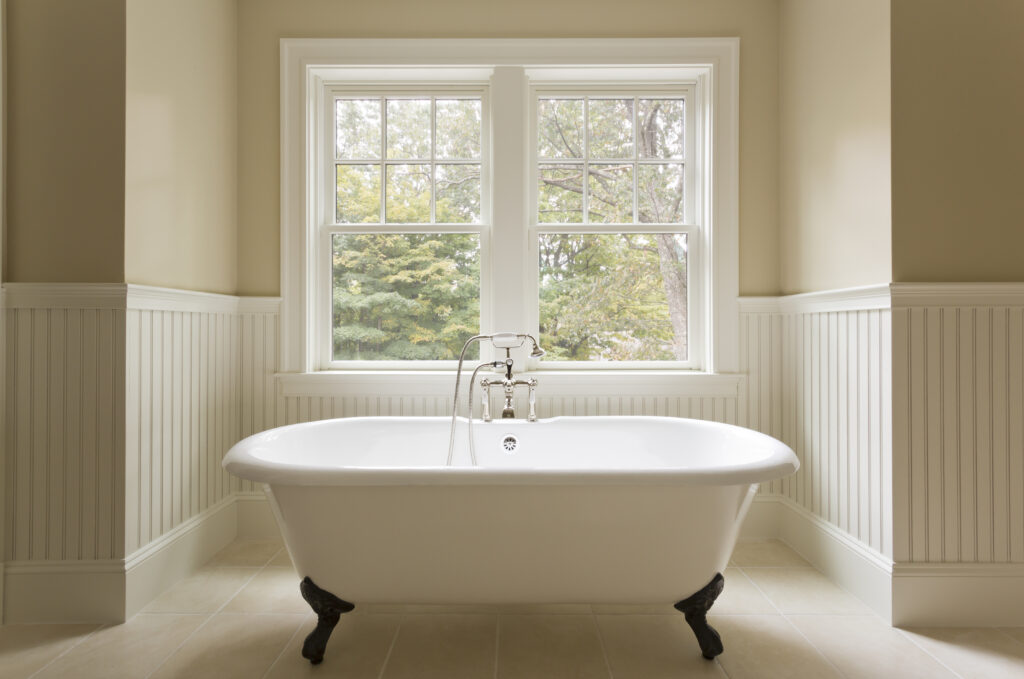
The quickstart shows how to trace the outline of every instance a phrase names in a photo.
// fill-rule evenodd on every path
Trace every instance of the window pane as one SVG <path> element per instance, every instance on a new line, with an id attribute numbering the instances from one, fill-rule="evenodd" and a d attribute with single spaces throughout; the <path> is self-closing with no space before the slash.
<path id="1" fill-rule="evenodd" d="M 479 332 L 479 236 L 475 234 L 334 234 L 333 239 L 332 293 L 333 309 L 332 318 L 333 360 L 457 359 L 465 340 Z M 479 353 L 474 346 L 470 357 L 475 360 Z"/>
<path id="2" fill-rule="evenodd" d="M 481 146 L 481 101 L 477 100 L 436 100 L 436 139 L 436 157 L 440 159 L 479 159 Z"/>
<path id="3" fill-rule="evenodd" d="M 634 154 L 633 139 L 633 99 L 589 99 L 589 132 L 590 136 L 589 157 L 602 159 L 621 158 L 632 158 Z"/>
<path id="4" fill-rule="evenodd" d="M 336 219 L 338 223 L 378 223 L 380 219 L 380 165 L 347 165 L 337 164 L 336 169 Z"/>
<path id="5" fill-rule="evenodd" d="M 605 361 L 618 360 L 687 360 L 687 242 L 684 234 L 546 234 L 539 236 L 540 277 L 540 344 L 548 351 L 544 360 Z"/>
<path id="6" fill-rule="evenodd" d="M 640 99 L 638 110 L 638 116 L 640 151 L 640 158 L 684 158 L 684 112 L 685 102 L 681 99 Z"/>
<path id="7" fill-rule="evenodd" d="M 583 99 L 538 99 L 538 158 L 583 158 Z"/>
<path id="8" fill-rule="evenodd" d="M 480 223 L 480 165 L 474 164 L 445 165 L 438 164 L 435 171 L 436 190 L 435 221 L 439 223 Z"/>
<path id="9" fill-rule="evenodd" d="M 407 164 L 403 165 L 388 165 L 386 169 L 386 184 L 385 199 L 386 221 L 390 223 L 429 223 L 431 219 L 430 207 L 431 173 L 429 164 Z"/>
<path id="10" fill-rule="evenodd" d="M 538 223 L 581 223 L 583 219 L 583 190 L 582 185 L 583 165 L 541 165 L 539 169 L 538 204 Z"/>
<path id="11" fill-rule="evenodd" d="M 431 99 L 387 99 L 386 139 L 388 159 L 419 159 L 426 160 L 430 158 L 431 142 Z"/>
<path id="12" fill-rule="evenodd" d="M 337 157 L 343 159 L 379 159 L 381 151 L 381 112 L 379 99 L 350 100 L 340 99 L 336 103 L 336 149 Z"/>
<path id="13" fill-rule="evenodd" d="M 639 189 L 638 218 L 641 223 L 683 223 L 684 169 L 683 164 L 644 164 L 639 166 L 638 185 Z"/>
<path id="14" fill-rule="evenodd" d="M 590 223 L 633 223 L 633 164 L 620 164 L 612 165 L 590 164 L 589 169 L 589 196 L 588 211 Z"/>

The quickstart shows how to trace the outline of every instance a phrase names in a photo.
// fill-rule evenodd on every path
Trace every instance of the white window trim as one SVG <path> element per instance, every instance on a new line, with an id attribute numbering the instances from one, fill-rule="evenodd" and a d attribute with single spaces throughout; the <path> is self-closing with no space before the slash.
<path id="1" fill-rule="evenodd" d="M 647 383 L 654 381 L 676 384 L 690 375 L 707 387 L 707 374 L 738 372 L 738 232 L 739 38 L 675 38 L 671 39 L 467 39 L 463 40 L 379 39 L 281 39 L 281 308 L 280 371 L 304 375 L 315 372 L 319 359 L 314 335 L 317 297 L 311 273 L 316 270 L 317 238 L 315 193 L 306 189 L 316 179 L 316 159 L 307 156 L 321 81 L 333 77 L 358 78 L 360 73 L 380 73 L 379 67 L 393 67 L 397 80 L 419 66 L 449 66 L 454 77 L 477 81 L 483 73 L 500 77 L 501 66 L 539 67 L 530 71 L 546 71 L 557 79 L 560 65 L 577 73 L 578 67 L 635 66 L 639 76 L 652 64 L 681 69 L 694 79 L 703 78 L 702 89 L 711 108 L 704 163 L 705 172 L 709 174 L 705 247 L 706 279 L 711 281 L 703 316 L 702 341 L 706 347 L 704 374 L 688 374 L 677 371 L 626 371 L 619 373 L 579 374 L 573 379 Z M 525 200 L 516 205 L 501 205 L 499 196 L 492 196 L 494 213 L 526 225 Z M 303 377 L 298 383 L 307 384 L 318 375 L 336 383 L 336 373 L 323 372 Z M 526 107 L 526 102 L 490 101 L 495 116 L 507 102 Z M 501 308 L 501 290 L 493 290 L 492 308 Z M 499 264 L 492 261 L 493 276 L 500 277 Z M 524 140 L 493 140 L 497 143 L 520 143 Z M 515 297 L 522 294 L 517 290 L 507 293 Z"/>

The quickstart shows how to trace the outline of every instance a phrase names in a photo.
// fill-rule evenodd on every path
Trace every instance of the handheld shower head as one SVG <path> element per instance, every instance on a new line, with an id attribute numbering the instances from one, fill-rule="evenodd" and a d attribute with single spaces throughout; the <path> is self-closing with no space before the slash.
<path id="1" fill-rule="evenodd" d="M 539 358 L 545 355 L 546 351 L 539 346 L 535 341 L 534 343 L 534 347 L 530 354 L 530 358 Z"/>

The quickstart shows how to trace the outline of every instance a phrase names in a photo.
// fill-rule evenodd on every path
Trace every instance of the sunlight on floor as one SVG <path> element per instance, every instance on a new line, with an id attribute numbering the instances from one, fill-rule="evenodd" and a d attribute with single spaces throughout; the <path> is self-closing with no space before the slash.
<path id="1" fill-rule="evenodd" d="M 172 587 L 124 625 L 13 625 L 0 627 L 0 675 L 6 679 L 39 678 L 242 678 L 343 677 L 377 679 L 565 678 L 656 679 L 663 677 L 858 679 L 1024 678 L 1024 628 L 892 629 L 855 598 L 838 588 L 789 548 L 777 541 L 739 543 L 725 575 L 727 587 L 708 617 L 721 634 L 726 650 L 716 661 L 704 661 L 682 615 L 666 606 L 557 605 L 553 606 L 402 606 L 364 605 L 343 616 L 330 641 L 323 665 L 314 668 L 299 655 L 303 639 L 316 621 L 298 592 L 298 577 L 279 542 L 239 540 L 218 554 L 201 571 Z"/>

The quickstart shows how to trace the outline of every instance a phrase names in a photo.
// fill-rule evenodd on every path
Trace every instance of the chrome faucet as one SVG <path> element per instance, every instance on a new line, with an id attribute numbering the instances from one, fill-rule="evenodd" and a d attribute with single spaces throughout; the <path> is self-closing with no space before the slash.
<path id="1" fill-rule="evenodd" d="M 529 406 L 527 420 L 531 422 L 536 421 L 536 390 L 537 382 L 535 378 L 525 379 L 513 379 L 512 370 L 513 362 L 511 358 L 506 358 L 504 365 L 506 373 L 504 378 L 498 379 L 483 378 L 480 383 L 483 393 L 482 419 L 486 422 L 491 421 L 490 408 L 490 386 L 502 386 L 504 397 L 504 404 L 501 415 L 502 419 L 515 418 L 514 403 L 513 403 L 515 387 L 520 386 L 527 386 L 529 390 L 528 402 Z"/>
<path id="2" fill-rule="evenodd" d="M 535 379 L 525 380 L 512 380 L 510 349 L 520 347 L 529 339 L 533 346 L 530 358 L 538 358 L 546 354 L 532 335 L 519 333 L 497 333 L 489 335 L 476 335 L 466 341 L 460 354 L 456 375 L 447 462 L 448 467 L 452 464 L 454 448 L 454 438 L 457 419 L 458 401 L 460 386 L 461 372 L 466 352 L 471 344 L 485 339 L 490 341 L 495 348 L 506 350 L 505 362 L 499 361 L 485 362 L 476 367 L 470 380 L 470 392 L 468 402 L 469 447 L 472 463 L 476 464 L 474 443 L 472 435 L 473 411 L 472 394 L 474 381 L 479 370 L 488 367 L 497 368 L 505 366 L 506 378 L 500 382 L 505 392 L 506 399 L 502 417 L 515 417 L 512 402 L 515 386 L 525 385 L 530 388 L 529 399 L 529 421 L 536 421 L 535 404 L 536 399 L 535 390 L 537 382 Z M 484 411 L 489 421 L 489 401 Z M 485 395 L 489 387 L 489 383 L 485 388 Z M 511 382 L 507 387 L 505 381 Z"/>

